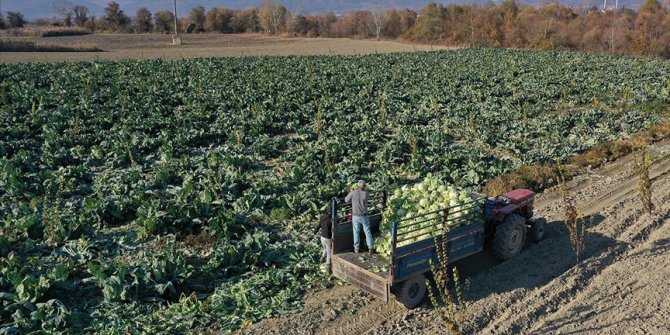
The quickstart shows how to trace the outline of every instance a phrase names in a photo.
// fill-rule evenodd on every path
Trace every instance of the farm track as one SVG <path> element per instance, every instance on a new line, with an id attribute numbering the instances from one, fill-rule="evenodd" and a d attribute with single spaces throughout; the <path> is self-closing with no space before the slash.
<path id="1" fill-rule="evenodd" d="M 469 304 L 466 333 L 487 334 L 552 334 L 577 332 L 591 334 L 620 334 L 625 333 L 670 334 L 666 320 L 670 315 L 670 300 L 668 296 L 670 284 L 670 177 L 669 141 L 652 146 L 650 152 L 657 158 L 651 168 L 653 200 L 657 207 L 652 215 L 642 212 L 637 195 L 637 179 L 634 174 L 635 155 L 629 155 L 580 177 L 569 184 L 571 194 L 586 214 L 593 217 L 580 267 L 575 266 L 575 256 L 567 238 L 567 231 L 560 219 L 562 211 L 558 189 L 550 189 L 538 196 L 536 211 L 547 218 L 549 223 L 546 238 L 539 243 L 529 244 L 519 256 L 506 262 L 497 262 L 486 254 L 475 256 L 469 262 L 477 262 L 481 267 L 463 266 L 461 275 L 469 280 Z M 384 304 L 363 293 L 358 293 L 347 285 L 335 289 L 349 294 L 339 297 L 328 290 L 313 294 L 308 300 L 315 301 L 326 295 L 332 301 L 340 300 L 345 306 L 360 305 L 353 315 L 338 312 L 338 302 L 328 304 L 326 310 L 335 309 L 335 318 L 322 318 L 319 322 L 303 316 L 325 311 L 323 305 L 306 304 L 302 312 L 274 320 L 265 320 L 251 327 L 250 333 L 280 333 L 270 331 L 281 325 L 293 325 L 298 334 L 428 334 L 443 333 L 433 309 L 426 305 L 411 312 L 391 303 L 385 310 Z"/>
<path id="2" fill-rule="evenodd" d="M 616 179 L 618 183 L 614 188 L 608 189 L 601 195 L 592 199 L 579 199 L 587 202 L 578 203 L 580 208 L 588 215 L 594 214 L 603 209 L 614 204 L 635 192 L 639 178 L 636 176 L 632 166 L 636 158 L 636 154 L 631 154 L 602 167 L 595 172 L 577 178 L 568 182 L 567 185 L 571 193 L 579 194 L 584 189 L 592 185 L 593 179 L 607 179 L 613 176 L 618 175 Z M 670 173 L 670 158 L 666 148 L 670 146 L 670 142 L 666 141 L 658 145 L 662 149 L 656 149 L 656 151 L 653 146 L 650 154 L 660 156 L 650 167 L 650 178 L 654 180 L 667 174 Z M 546 192 L 539 196 L 536 202 L 536 208 L 540 208 L 551 203 L 556 203 L 561 201 L 561 196 L 560 192 Z M 584 183 L 585 179 L 592 183 Z"/>
<path id="3" fill-rule="evenodd" d="M 583 206 L 586 215 L 593 215 L 604 209 L 616 204 L 634 195 L 637 191 L 637 186 L 639 183 L 639 177 L 634 175 L 629 175 L 624 183 L 610 191 L 601 198 L 597 198 Z M 658 179 L 664 176 L 670 172 L 670 158 L 664 158 L 663 160 L 655 164 L 650 170 L 650 179 L 653 181 Z"/>
<path id="4" fill-rule="evenodd" d="M 378 41 L 343 38 L 289 38 L 269 36 L 258 34 L 195 34 L 184 37 L 184 44 L 176 48 L 172 46 L 170 36 L 161 34 L 90 34 L 90 35 L 37 38 L 20 38 L 40 45 L 45 44 L 49 45 L 70 46 L 89 48 L 98 47 L 106 52 L 0 52 L 0 63 L 83 61 L 139 59 L 183 59 L 201 57 L 228 57 L 282 55 L 286 56 L 299 55 L 345 55 L 424 51 L 455 49 L 451 47 L 405 43 L 393 41 Z"/>

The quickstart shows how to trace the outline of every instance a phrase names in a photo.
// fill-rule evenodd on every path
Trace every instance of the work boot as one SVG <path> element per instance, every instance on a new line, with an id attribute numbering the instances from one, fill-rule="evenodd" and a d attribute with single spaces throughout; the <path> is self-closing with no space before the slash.
<path id="1" fill-rule="evenodd" d="M 354 253 L 358 254 L 360 252 L 358 251 L 360 250 L 356 249 L 355 248 Z"/>
<path id="2" fill-rule="evenodd" d="M 369 251 L 369 255 L 372 255 L 376 253 L 375 249 L 370 249 Z"/>

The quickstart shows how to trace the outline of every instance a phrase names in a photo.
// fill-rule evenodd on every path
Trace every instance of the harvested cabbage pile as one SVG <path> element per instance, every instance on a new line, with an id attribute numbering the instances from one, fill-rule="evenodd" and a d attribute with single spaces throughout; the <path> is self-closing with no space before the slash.
<path id="1" fill-rule="evenodd" d="M 382 255 L 390 256 L 391 248 L 391 222 L 406 219 L 448 208 L 447 226 L 442 225 L 444 212 L 439 212 L 401 222 L 398 229 L 398 234 L 410 232 L 406 235 L 398 236 L 398 247 L 445 233 L 444 228 L 449 229 L 472 222 L 476 217 L 481 217 L 482 209 L 480 205 L 472 202 L 472 193 L 458 187 L 444 183 L 436 177 L 429 176 L 421 182 L 416 184 L 403 186 L 390 195 L 380 228 L 380 235 L 375 241 L 375 248 Z"/>

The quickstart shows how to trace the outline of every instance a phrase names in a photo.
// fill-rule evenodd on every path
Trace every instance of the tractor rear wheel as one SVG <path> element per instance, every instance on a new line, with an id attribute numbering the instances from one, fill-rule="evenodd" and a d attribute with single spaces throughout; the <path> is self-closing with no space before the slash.
<path id="1" fill-rule="evenodd" d="M 510 214 L 505 218 L 504 222 L 497 226 L 494 237 L 493 252 L 496 257 L 502 260 L 507 260 L 517 255 L 523 247 L 525 241 L 526 231 L 526 220 L 521 216 L 517 214 Z"/>
<path id="2" fill-rule="evenodd" d="M 395 293 L 397 300 L 408 309 L 414 308 L 418 306 L 423 302 L 426 292 L 426 280 L 424 275 L 420 274 L 404 281 L 400 283 Z"/>

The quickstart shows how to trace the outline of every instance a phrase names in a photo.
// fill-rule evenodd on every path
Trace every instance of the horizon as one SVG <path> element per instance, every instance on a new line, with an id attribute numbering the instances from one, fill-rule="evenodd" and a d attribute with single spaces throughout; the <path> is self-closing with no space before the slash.
<path id="1" fill-rule="evenodd" d="M 316 0 L 306 5 L 300 0 L 287 0 L 285 1 L 277 1 L 286 7 L 288 11 L 308 15 L 324 14 L 331 12 L 341 15 L 358 10 L 364 10 L 373 6 L 382 6 L 386 8 L 419 10 L 431 2 L 445 4 L 481 4 L 492 3 L 499 5 L 502 1 L 478 1 L 456 0 L 452 1 L 394 0 L 358 1 L 340 0 Z M 0 12 L 4 17 L 8 11 L 21 12 L 27 20 L 52 19 L 60 17 L 54 7 L 55 0 L 20 1 L 16 0 L 0 1 Z M 192 8 L 202 6 L 207 10 L 217 7 L 235 9 L 244 9 L 257 7 L 261 5 L 261 0 L 246 0 L 228 1 L 224 4 L 216 0 L 178 0 L 177 5 L 178 17 L 186 17 Z M 164 10 L 173 11 L 173 2 L 168 0 L 150 0 L 146 1 L 124 0 L 118 0 L 122 10 L 132 18 L 140 7 L 146 7 L 153 13 Z M 106 0 L 74 0 L 66 1 L 72 5 L 83 5 L 88 7 L 90 15 L 94 15 L 99 17 L 104 15 L 104 9 L 110 1 Z M 605 1 L 595 0 L 563 0 L 556 2 L 562 6 L 571 7 L 591 7 L 602 8 Z M 516 2 L 521 6 L 542 6 L 550 3 L 546 0 L 523 0 Z M 642 1 L 638 0 L 626 1 L 618 1 L 619 8 L 637 8 Z M 615 7 L 608 3 L 609 8 Z M 617 3 L 612 0 L 611 3 Z"/>

